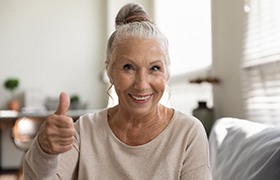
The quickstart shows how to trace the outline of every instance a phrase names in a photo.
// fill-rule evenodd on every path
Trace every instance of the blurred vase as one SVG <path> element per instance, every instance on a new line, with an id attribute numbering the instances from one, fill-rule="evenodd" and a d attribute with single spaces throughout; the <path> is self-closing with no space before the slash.
<path id="1" fill-rule="evenodd" d="M 207 107 L 207 103 L 204 101 L 199 101 L 198 104 L 197 109 L 196 107 L 193 111 L 193 115 L 201 121 L 203 125 L 208 136 L 209 136 L 212 127 L 213 121 L 213 117 L 214 119 L 213 113 L 213 109 Z"/>
<path id="2" fill-rule="evenodd" d="M 10 100 L 8 103 L 8 109 L 10 110 L 19 111 L 20 109 L 20 104 L 19 100 L 17 100 L 13 99 L 15 100 Z"/>

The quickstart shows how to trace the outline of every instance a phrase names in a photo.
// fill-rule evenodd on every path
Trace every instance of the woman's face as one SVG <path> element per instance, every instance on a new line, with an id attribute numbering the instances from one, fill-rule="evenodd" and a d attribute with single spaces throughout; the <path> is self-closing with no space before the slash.
<path id="1" fill-rule="evenodd" d="M 121 108 L 131 114 L 145 115 L 152 111 L 156 107 L 164 92 L 167 78 L 167 69 L 165 61 L 165 54 L 158 41 L 151 39 L 131 38 L 127 38 L 115 47 L 112 53 L 112 66 L 111 71 L 109 74 L 111 81 L 115 87 L 116 92 L 119 98 L 119 104 Z"/>

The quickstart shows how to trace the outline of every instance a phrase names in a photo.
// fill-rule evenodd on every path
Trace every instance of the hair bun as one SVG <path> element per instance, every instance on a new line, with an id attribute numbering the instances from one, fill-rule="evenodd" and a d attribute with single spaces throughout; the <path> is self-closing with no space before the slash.
<path id="1" fill-rule="evenodd" d="M 127 24 L 132 22 L 136 22 L 147 21 L 152 22 L 150 19 L 149 15 L 148 15 L 143 7 L 144 6 L 138 5 L 140 4 L 129 3 L 121 8 L 118 13 L 115 20 L 115 25 L 117 26 Z"/>

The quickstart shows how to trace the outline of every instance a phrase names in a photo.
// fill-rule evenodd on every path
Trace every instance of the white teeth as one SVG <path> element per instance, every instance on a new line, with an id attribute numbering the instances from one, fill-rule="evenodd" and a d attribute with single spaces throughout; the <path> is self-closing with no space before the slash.
<path id="1" fill-rule="evenodd" d="M 139 97 L 137 96 L 131 96 L 135 99 L 141 101 L 147 100 L 150 96 Z"/>

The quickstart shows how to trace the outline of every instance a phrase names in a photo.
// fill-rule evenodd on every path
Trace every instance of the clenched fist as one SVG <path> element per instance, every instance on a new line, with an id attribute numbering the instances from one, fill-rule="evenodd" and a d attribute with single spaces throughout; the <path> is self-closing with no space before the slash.
<path id="1" fill-rule="evenodd" d="M 60 95 L 58 108 L 54 114 L 48 116 L 45 121 L 41 127 L 39 131 L 38 137 L 38 141 L 41 147 L 46 153 L 51 154 L 58 154 L 63 153 L 71 149 L 73 145 L 74 139 L 74 132 L 75 132 L 73 123 L 73 119 L 65 115 L 68 110 L 70 105 L 70 99 L 68 95 L 64 93 L 61 93 Z"/>

